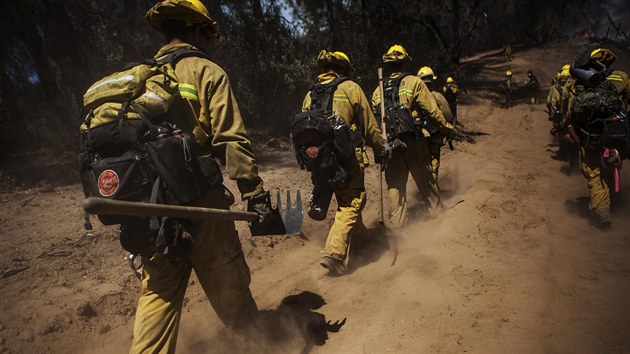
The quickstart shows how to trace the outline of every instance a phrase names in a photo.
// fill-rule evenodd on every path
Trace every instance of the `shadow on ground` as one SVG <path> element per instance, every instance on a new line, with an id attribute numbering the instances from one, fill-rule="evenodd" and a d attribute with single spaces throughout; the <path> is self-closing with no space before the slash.
<path id="1" fill-rule="evenodd" d="M 327 303 L 319 294 L 305 291 L 298 294 L 285 297 L 276 309 L 259 311 L 258 320 L 238 330 L 223 329 L 210 339 L 198 342 L 188 348 L 187 352 L 202 353 L 259 353 L 286 352 L 307 354 L 312 351 L 315 346 L 323 346 L 329 338 L 329 333 L 336 333 L 346 324 L 346 318 L 333 322 L 327 321 L 324 315 L 315 311 L 319 309 Z"/>

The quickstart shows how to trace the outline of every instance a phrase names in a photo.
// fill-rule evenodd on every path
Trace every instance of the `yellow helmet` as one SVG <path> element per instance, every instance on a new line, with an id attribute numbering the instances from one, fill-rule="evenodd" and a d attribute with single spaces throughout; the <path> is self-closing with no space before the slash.
<path id="1" fill-rule="evenodd" d="M 423 66 L 418 72 L 417 76 L 421 78 L 422 80 L 426 82 L 430 82 L 436 80 L 437 78 L 433 71 L 430 67 L 426 66 Z"/>
<path id="2" fill-rule="evenodd" d="M 346 74 L 350 75 L 354 70 L 353 66 L 348 56 L 344 53 L 339 51 L 331 52 L 326 50 L 322 50 L 319 54 L 317 59 L 318 67 L 322 68 L 330 64 L 338 66 L 345 70 Z"/>
<path id="3" fill-rule="evenodd" d="M 454 83 L 454 79 L 453 78 L 449 76 L 446 80 L 446 83 Z"/>
<path id="4" fill-rule="evenodd" d="M 615 62 L 616 58 L 616 56 L 610 50 L 602 48 L 597 48 L 591 52 L 590 56 L 592 59 L 597 61 L 609 67 Z"/>
<path id="5" fill-rule="evenodd" d="M 407 61 L 411 61 L 412 59 L 407 52 L 403 46 L 397 44 L 390 47 L 388 51 L 382 56 L 382 61 L 385 63 L 390 62 Z"/>
<path id="6" fill-rule="evenodd" d="M 145 17 L 150 23 L 155 28 L 162 32 L 164 22 L 168 20 L 176 20 L 184 22 L 188 26 L 199 24 L 205 24 L 209 26 L 211 31 L 215 34 L 217 27 L 217 23 L 211 18 L 207 9 L 200 0 L 161 0 L 146 13 Z"/>
<path id="7" fill-rule="evenodd" d="M 512 72 L 509 70 L 505 72 L 505 74 L 507 77 L 511 77 L 512 76 Z"/>
<path id="8" fill-rule="evenodd" d="M 570 75 L 570 64 L 564 64 L 562 68 L 557 74 L 556 76 L 557 78 L 564 77 L 569 77 Z"/>

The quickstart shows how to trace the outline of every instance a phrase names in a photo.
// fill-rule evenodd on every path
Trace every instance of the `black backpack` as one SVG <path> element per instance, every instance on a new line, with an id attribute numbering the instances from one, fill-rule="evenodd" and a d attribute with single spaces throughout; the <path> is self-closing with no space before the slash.
<path id="1" fill-rule="evenodd" d="M 351 132 L 349 127 L 342 118 L 332 113 L 332 108 L 334 93 L 338 85 L 349 79 L 346 77 L 338 77 L 326 84 L 315 83 L 311 90 L 311 104 L 309 110 L 295 115 L 290 130 L 290 137 L 294 147 L 297 161 L 301 168 L 307 170 L 312 173 L 314 182 L 327 182 L 332 185 L 344 182 L 347 177 L 347 171 L 357 162 L 355 148 L 362 146 L 362 138 L 359 132 Z"/>
<path id="2" fill-rule="evenodd" d="M 396 78 L 389 78 L 384 84 L 384 97 L 383 97 L 385 105 L 385 121 L 388 141 L 392 142 L 396 139 L 406 136 L 410 136 L 416 138 L 419 136 L 419 128 L 417 126 L 410 110 L 400 103 L 399 90 L 400 85 L 403 78 L 410 74 L 402 74 Z M 380 113 L 375 116 L 380 117 Z"/>
<path id="3" fill-rule="evenodd" d="M 624 109 L 622 100 L 613 83 L 605 80 L 591 88 L 581 85 L 576 85 L 575 96 L 571 110 L 571 117 L 577 124 L 584 146 L 594 149 L 601 148 L 615 148 L 621 153 L 623 158 L 630 158 L 630 126 L 627 115 Z"/>
<path id="4" fill-rule="evenodd" d="M 593 87 L 587 87 L 580 84 L 576 85 L 575 96 L 572 106 L 572 116 L 578 123 L 586 125 L 597 119 L 607 118 L 624 109 L 623 102 L 614 84 L 610 80 L 605 80 Z"/>
<path id="5" fill-rule="evenodd" d="M 79 158 L 81 183 L 86 197 L 107 198 L 126 201 L 181 205 L 190 203 L 206 195 L 209 187 L 222 181 L 219 165 L 212 159 L 198 159 L 197 149 L 190 134 L 183 132 L 176 126 L 164 120 L 165 115 L 153 116 L 137 103 L 137 98 L 153 88 L 143 88 L 141 82 L 141 87 L 131 98 L 118 95 L 107 99 L 105 93 L 97 105 L 91 107 L 85 118 L 81 133 L 81 151 Z M 120 215 L 98 215 L 99 220 L 106 225 L 121 225 L 120 241 L 124 249 L 134 254 L 149 255 L 159 252 L 175 255 L 182 255 L 193 249 L 189 220 L 162 218 L 139 217 Z M 161 67 L 168 65 L 171 73 L 178 59 L 188 56 L 205 56 L 202 52 L 187 50 L 177 51 L 158 60 L 150 59 L 138 65 Z M 118 107 L 117 120 L 111 121 L 111 113 L 99 118 L 98 113 L 106 110 L 101 107 Z M 164 70 L 152 75 L 152 80 L 158 81 L 175 79 Z M 91 121 L 100 119 L 101 124 L 93 127 Z M 140 81 L 147 78 L 135 78 Z"/>

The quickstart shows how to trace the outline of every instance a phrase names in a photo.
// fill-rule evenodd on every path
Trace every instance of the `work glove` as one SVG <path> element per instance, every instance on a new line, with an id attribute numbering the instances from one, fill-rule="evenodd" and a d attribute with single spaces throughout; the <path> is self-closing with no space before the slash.
<path id="1" fill-rule="evenodd" d="M 378 164 L 379 164 L 380 170 L 383 171 L 385 171 L 387 158 L 384 151 L 383 154 L 379 155 L 375 154 L 374 157 L 375 163 Z"/>
<path id="2" fill-rule="evenodd" d="M 247 211 L 257 213 L 259 217 L 259 221 L 254 221 L 251 223 L 257 223 L 263 226 L 267 226 L 271 223 L 272 213 L 272 209 L 270 195 L 269 191 L 265 191 L 259 194 L 248 198 L 248 202 Z"/>

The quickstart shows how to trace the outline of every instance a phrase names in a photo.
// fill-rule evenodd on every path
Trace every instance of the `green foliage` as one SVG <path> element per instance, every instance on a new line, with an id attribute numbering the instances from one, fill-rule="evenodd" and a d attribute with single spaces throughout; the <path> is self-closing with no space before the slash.
<path id="1" fill-rule="evenodd" d="M 376 72 L 382 54 L 393 44 L 403 44 L 414 59 L 408 71 L 415 73 L 421 66 L 430 65 L 442 80 L 451 75 L 457 77 L 460 58 L 475 51 L 499 48 L 503 43 L 540 44 L 592 24 L 591 14 L 601 14 L 607 3 L 591 0 L 565 1 L 521 0 L 213 0 L 207 2 L 210 13 L 219 22 L 222 39 L 212 50 L 211 56 L 229 75 L 244 118 L 249 129 L 262 133 L 286 135 L 288 121 L 300 108 L 304 96 L 317 74 L 315 59 L 321 49 L 344 51 L 349 55 L 356 69 L 354 78 L 369 95 L 377 83 Z M 4 154 L 49 147 L 75 146 L 83 93 L 91 83 L 128 63 L 152 56 L 164 39 L 145 22 L 144 14 L 156 2 L 147 0 L 106 1 L 90 0 L 31 0 L 8 2 L 3 9 L 3 19 L 0 23 L 0 56 L 2 85 L 0 89 L 0 147 Z"/>

